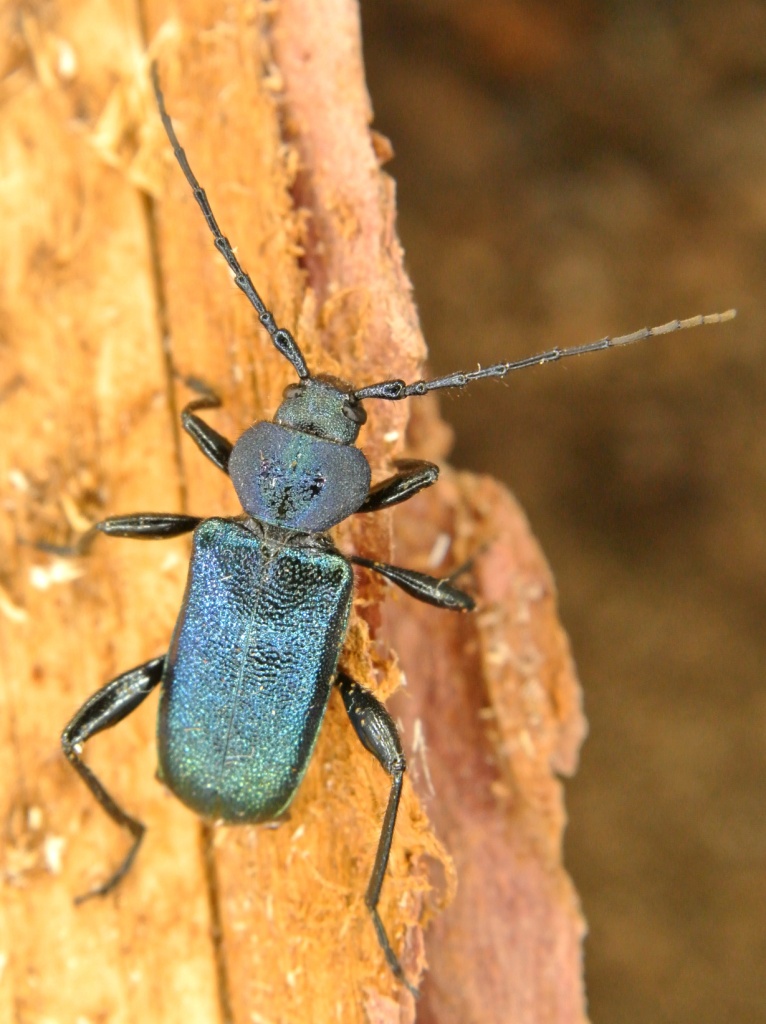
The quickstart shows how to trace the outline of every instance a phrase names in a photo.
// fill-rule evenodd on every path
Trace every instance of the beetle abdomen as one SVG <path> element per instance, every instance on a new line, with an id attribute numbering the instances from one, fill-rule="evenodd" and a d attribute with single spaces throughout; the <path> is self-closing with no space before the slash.
<path id="1" fill-rule="evenodd" d="M 264 821 L 279 815 L 288 805 L 304 773 L 322 721 L 348 621 L 352 589 L 352 568 L 341 555 L 312 548 L 287 546 L 259 538 L 238 521 L 209 518 L 197 528 L 184 603 L 168 655 L 160 703 L 158 741 L 160 772 L 164 782 L 186 805 L 204 816 L 232 821 Z"/>

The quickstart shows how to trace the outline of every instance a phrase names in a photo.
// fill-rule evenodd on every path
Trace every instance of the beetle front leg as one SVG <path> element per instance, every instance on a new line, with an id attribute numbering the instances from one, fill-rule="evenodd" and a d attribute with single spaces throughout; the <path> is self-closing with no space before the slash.
<path id="1" fill-rule="evenodd" d="M 230 441 L 195 414 L 196 410 L 218 408 L 222 404 L 220 398 L 206 385 L 195 378 L 187 378 L 184 382 L 203 396 L 190 402 L 181 411 L 182 426 L 195 442 L 205 456 L 224 472 L 228 474 L 228 462 L 234 445 Z"/>
<path id="2" fill-rule="evenodd" d="M 377 909 L 390 853 L 406 764 L 396 726 L 385 707 L 368 691 L 361 687 L 345 673 L 339 671 L 336 681 L 348 715 L 358 737 L 367 750 L 372 753 L 391 778 L 391 786 L 374 864 L 365 897 L 365 903 L 371 914 L 380 946 L 393 973 L 417 999 L 418 991 L 410 984 L 392 947 Z"/>
<path id="3" fill-rule="evenodd" d="M 439 468 L 434 464 L 420 460 L 407 459 L 396 461 L 398 473 L 384 480 L 371 489 L 363 504 L 357 511 L 361 513 L 375 512 L 408 500 L 421 490 L 434 484 L 438 478 Z"/>
<path id="4" fill-rule="evenodd" d="M 80 757 L 80 746 L 93 735 L 117 724 L 134 710 L 142 702 L 161 680 L 165 662 L 165 655 L 147 662 L 117 677 L 91 696 L 75 715 L 62 733 L 61 741 L 64 754 L 86 784 L 97 801 L 115 823 L 129 832 L 133 839 L 130 850 L 117 870 L 101 885 L 76 898 L 78 904 L 91 897 L 105 895 L 114 889 L 128 872 L 136 856 L 145 831 L 145 826 L 122 809 L 110 795 L 96 776 Z"/>

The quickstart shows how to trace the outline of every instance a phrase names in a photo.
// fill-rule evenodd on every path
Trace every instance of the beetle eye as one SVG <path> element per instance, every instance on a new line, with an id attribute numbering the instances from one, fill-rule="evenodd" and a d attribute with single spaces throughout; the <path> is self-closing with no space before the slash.
<path id="1" fill-rule="evenodd" d="M 303 393 L 305 389 L 303 385 L 299 383 L 291 383 L 283 390 L 283 396 L 286 400 L 300 396 Z"/>
<path id="2" fill-rule="evenodd" d="M 365 410 L 360 403 L 347 402 L 342 405 L 342 414 L 355 423 L 361 425 L 365 423 L 367 419 L 367 415 Z"/>

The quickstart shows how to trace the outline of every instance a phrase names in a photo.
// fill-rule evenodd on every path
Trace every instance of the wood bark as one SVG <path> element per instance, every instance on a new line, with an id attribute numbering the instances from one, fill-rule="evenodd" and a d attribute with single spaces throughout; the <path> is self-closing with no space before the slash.
<path id="1" fill-rule="evenodd" d="M 135 869 L 115 896 L 74 907 L 72 897 L 106 876 L 124 854 L 127 839 L 106 818 L 59 753 L 58 733 L 82 702 L 112 676 L 165 650 L 183 593 L 189 542 L 99 542 L 88 559 L 56 560 L 34 549 L 35 540 L 65 542 L 104 515 L 143 510 L 236 515 L 231 484 L 179 433 L 178 410 L 189 396 L 184 377 L 201 377 L 223 395 L 224 406 L 209 419 L 232 439 L 255 419 L 270 417 L 292 375 L 230 279 L 164 138 L 148 80 L 149 58 L 158 59 L 169 111 L 222 227 L 279 322 L 294 330 L 310 366 L 363 384 L 393 376 L 417 379 L 426 355 L 395 231 L 394 183 L 381 170 L 388 144 L 373 132 L 353 0 L 284 0 L 280 4 L 147 1 L 142 11 L 118 0 L 64 0 L 38 9 L 10 2 L 4 9 L 5 71 L 0 141 L 3 165 L 0 372 L 0 558 L 3 820 L 0 1012 L 3 1020 L 411 1022 L 416 1005 L 386 969 L 363 900 L 387 793 L 386 776 L 355 739 L 339 701 L 332 699 L 315 757 L 287 819 L 274 828 L 205 827 L 154 780 L 154 699 L 88 747 L 86 758 L 121 803 L 150 826 Z M 343 666 L 386 699 L 407 675 L 407 698 L 399 703 L 412 763 L 380 909 L 411 979 L 419 979 L 430 961 L 417 1017 L 424 1021 L 582 1021 L 581 917 L 561 861 L 562 795 L 556 773 L 572 772 L 583 731 L 579 694 L 548 571 L 520 511 L 498 485 L 445 471 L 438 487 L 391 514 L 360 517 L 337 530 L 342 549 L 392 559 L 406 565 L 447 575 L 474 553 L 465 584 L 476 593 L 480 614 L 460 617 L 421 606 L 361 574 Z M 433 402 L 373 403 L 361 443 L 378 480 L 403 453 L 442 459 L 449 444 Z M 441 838 L 458 864 L 459 895 L 440 917 L 437 912 L 453 893 L 454 867 Z M 437 839 L 417 793 L 428 793 L 429 776 L 437 795 L 429 804 Z"/>

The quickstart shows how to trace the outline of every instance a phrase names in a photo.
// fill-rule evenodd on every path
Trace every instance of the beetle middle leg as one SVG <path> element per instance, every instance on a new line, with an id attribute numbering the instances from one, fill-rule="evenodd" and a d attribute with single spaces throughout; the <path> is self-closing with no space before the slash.
<path id="1" fill-rule="evenodd" d="M 174 513 L 135 513 L 109 517 L 94 524 L 72 545 L 57 545 L 40 542 L 35 544 L 36 549 L 52 554 L 65 557 L 73 557 L 87 554 L 98 534 L 135 539 L 169 539 L 192 531 L 202 521 L 200 517 Z"/>
<path id="2" fill-rule="evenodd" d="M 391 778 L 391 786 L 374 864 L 365 897 L 365 903 L 371 914 L 379 943 L 394 975 L 417 997 L 419 993 L 408 981 L 393 949 L 377 909 L 390 853 L 406 764 L 396 726 L 385 707 L 368 691 L 361 687 L 345 673 L 339 671 L 336 681 L 348 715 L 358 737 L 367 750 L 372 753 Z"/>
<path id="3" fill-rule="evenodd" d="M 97 777 L 80 757 L 80 746 L 95 734 L 117 724 L 138 707 L 161 680 L 165 663 L 165 655 L 151 660 L 117 677 L 91 696 L 70 721 L 62 734 L 61 740 L 64 754 L 86 784 L 97 801 L 115 823 L 126 830 L 132 837 L 133 841 L 128 853 L 116 871 L 103 883 L 77 898 L 75 902 L 79 903 L 94 896 L 106 895 L 116 887 L 128 872 L 136 856 L 145 831 L 144 824 L 131 816 L 114 800 Z"/>
<path id="4" fill-rule="evenodd" d="M 472 597 L 450 583 L 453 577 L 441 578 L 359 556 L 353 555 L 348 557 L 352 563 L 376 572 L 395 584 L 411 596 L 422 601 L 447 610 L 470 611 L 474 609 L 475 603 Z"/>

